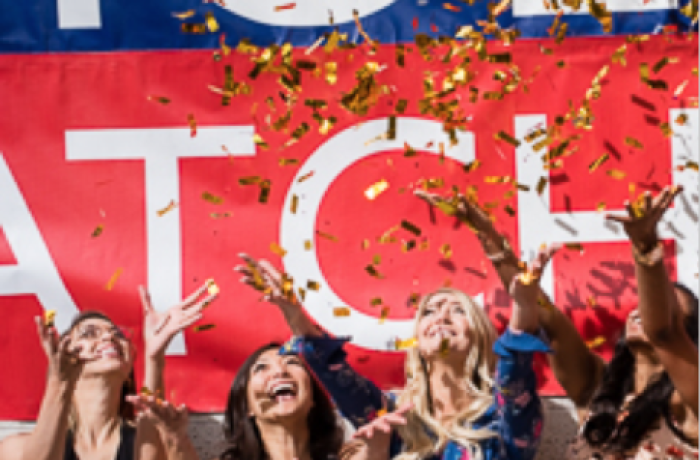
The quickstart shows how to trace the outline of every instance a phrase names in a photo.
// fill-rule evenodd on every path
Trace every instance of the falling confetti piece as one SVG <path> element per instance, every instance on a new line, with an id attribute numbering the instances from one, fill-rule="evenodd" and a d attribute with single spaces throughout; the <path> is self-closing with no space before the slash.
<path id="1" fill-rule="evenodd" d="M 319 236 L 334 242 L 338 242 L 338 238 L 330 234 L 322 232 L 317 230 L 316 233 Z"/>
<path id="2" fill-rule="evenodd" d="M 216 205 L 220 205 L 224 202 L 223 198 L 216 196 L 209 192 L 203 192 L 202 197 L 202 199 L 212 204 Z"/>
<path id="3" fill-rule="evenodd" d="M 195 10 L 190 10 L 180 13 L 173 13 L 173 16 L 181 20 L 187 19 L 195 15 Z"/>
<path id="4" fill-rule="evenodd" d="M 443 3 L 443 8 L 449 11 L 458 12 L 462 11 L 461 10 L 461 8 L 455 5 L 453 5 L 449 3 Z"/>
<path id="5" fill-rule="evenodd" d="M 542 195 L 545 189 L 548 182 L 548 179 L 545 177 L 540 177 L 540 178 L 536 187 L 536 192 L 537 190 L 538 195 Z"/>
<path id="6" fill-rule="evenodd" d="M 271 181 L 269 180 L 265 180 L 261 182 L 260 183 L 260 191 L 258 199 L 259 203 L 266 204 L 268 201 L 270 193 L 271 187 Z"/>
<path id="7" fill-rule="evenodd" d="M 317 291 L 320 289 L 320 286 L 318 282 L 309 280 L 308 282 L 307 280 L 307 288 L 308 290 Z"/>
<path id="8" fill-rule="evenodd" d="M 312 171 L 308 173 L 299 178 L 297 182 L 300 183 L 305 181 L 312 177 L 314 175 L 314 171 Z"/>
<path id="9" fill-rule="evenodd" d="M 195 118 L 193 114 L 188 114 L 187 119 L 188 117 L 188 123 L 190 127 L 190 135 L 191 137 L 195 137 L 197 133 L 197 124 Z"/>
<path id="10" fill-rule="evenodd" d="M 639 149 L 644 149 L 643 145 L 640 141 L 633 137 L 629 136 L 628 135 L 625 139 L 625 143 L 630 146 Z"/>
<path id="11" fill-rule="evenodd" d="M 160 103 L 164 105 L 168 104 L 172 101 L 169 98 L 160 96 L 154 96 L 150 95 L 146 98 L 150 101 L 154 101 Z"/>
<path id="12" fill-rule="evenodd" d="M 290 207 L 290 212 L 293 214 L 295 214 L 298 208 L 298 202 L 299 200 L 297 195 L 293 195 L 291 200 Z"/>
<path id="13" fill-rule="evenodd" d="M 413 234 L 417 236 L 420 236 L 422 232 L 420 228 L 410 222 L 406 220 L 402 220 L 401 225 L 401 227 Z"/>
<path id="14" fill-rule="evenodd" d="M 452 257 L 452 249 L 450 245 L 451 244 L 444 243 L 446 244 L 441 245 L 439 249 L 440 254 L 446 259 L 448 259 Z"/>
<path id="15" fill-rule="evenodd" d="M 375 199 L 389 188 L 389 182 L 383 179 L 373 184 L 365 190 L 364 194 L 367 199 L 371 201 Z"/>
<path id="16" fill-rule="evenodd" d="M 195 326 L 193 328 L 193 332 L 197 333 L 202 332 L 216 328 L 215 324 L 203 324 L 205 325 L 201 325 Z"/>
<path id="17" fill-rule="evenodd" d="M 333 315 L 337 317 L 346 317 L 350 316 L 351 310 L 347 307 L 335 307 L 333 310 Z"/>
<path id="18" fill-rule="evenodd" d="M 45 310 L 43 316 L 43 320 L 45 327 L 50 328 L 54 326 L 55 318 L 56 314 L 56 310 Z"/>
<path id="19" fill-rule="evenodd" d="M 441 341 L 439 349 L 439 353 L 443 356 L 447 356 L 449 353 L 449 342 L 450 342 L 449 338 L 443 338 Z"/>
<path id="20" fill-rule="evenodd" d="M 216 295 L 220 293 L 220 289 L 219 287 L 216 283 L 214 279 L 211 278 L 206 281 L 207 291 L 210 296 L 212 295 Z"/>
<path id="21" fill-rule="evenodd" d="M 307 251 L 312 249 L 313 247 L 312 241 L 310 240 L 305 240 L 304 243 L 304 247 Z"/>
<path id="22" fill-rule="evenodd" d="M 161 209 L 157 211 L 157 216 L 161 217 L 167 213 L 174 209 L 178 206 L 176 202 L 172 199 L 169 204 L 166 207 Z"/>
<path id="23" fill-rule="evenodd" d="M 586 346 L 590 349 L 598 348 L 606 342 L 606 338 L 601 336 L 599 336 L 590 341 L 586 341 Z"/>
<path id="24" fill-rule="evenodd" d="M 415 338 L 411 338 L 404 340 L 397 338 L 396 337 L 395 342 L 395 349 L 398 350 L 403 350 L 411 348 L 416 346 L 417 344 L 417 339 Z"/>
<path id="25" fill-rule="evenodd" d="M 586 299 L 586 302 L 588 306 L 588 307 L 593 308 L 597 306 L 597 302 L 595 297 L 591 296 Z"/>
<path id="26" fill-rule="evenodd" d="M 218 23 L 216 19 L 213 14 L 214 13 L 208 12 L 207 12 L 205 16 L 205 18 L 207 29 L 211 32 L 217 32 L 220 28 Z"/>
<path id="27" fill-rule="evenodd" d="M 499 131 L 499 132 L 494 135 L 496 136 L 494 136 L 496 140 L 502 140 L 512 145 L 516 148 L 520 146 L 521 142 L 518 140 L 514 138 L 507 133 L 503 131 Z"/>
<path id="28" fill-rule="evenodd" d="M 95 238 L 100 236 L 103 232 L 104 228 L 104 225 L 103 224 L 99 224 L 93 231 L 91 235 L 91 237 Z"/>
<path id="29" fill-rule="evenodd" d="M 277 12 L 294 9 L 296 7 L 296 3 L 289 3 L 280 5 L 274 7 L 274 11 Z"/>
<path id="30" fill-rule="evenodd" d="M 105 287 L 106 291 L 111 291 L 121 274 L 123 272 L 123 268 L 118 268 L 110 278 Z"/>
<path id="31" fill-rule="evenodd" d="M 612 169 L 607 171 L 606 170 L 606 174 L 612 178 L 617 180 L 621 180 L 625 178 L 627 174 L 623 171 Z"/>
<path id="32" fill-rule="evenodd" d="M 379 324 L 383 324 L 385 322 L 389 315 L 390 311 L 390 307 L 386 306 L 387 307 L 383 307 L 380 312 Z"/>
<path id="33" fill-rule="evenodd" d="M 596 169 L 606 162 L 609 158 L 609 154 L 605 153 L 600 157 L 590 164 L 588 168 L 590 173 L 594 172 Z"/>
<path id="34" fill-rule="evenodd" d="M 280 245 L 273 241 L 270 245 L 270 250 L 275 254 L 280 257 L 284 257 L 286 255 L 287 251 L 280 246 Z"/>
<path id="35" fill-rule="evenodd" d="M 581 252 L 585 249 L 581 243 L 565 243 L 565 245 L 564 245 L 567 249 L 576 251 Z"/>
<path id="36" fill-rule="evenodd" d="M 375 266 L 370 264 L 365 267 L 365 270 L 369 275 L 382 280 L 383 276 L 379 271 L 375 268 Z"/>

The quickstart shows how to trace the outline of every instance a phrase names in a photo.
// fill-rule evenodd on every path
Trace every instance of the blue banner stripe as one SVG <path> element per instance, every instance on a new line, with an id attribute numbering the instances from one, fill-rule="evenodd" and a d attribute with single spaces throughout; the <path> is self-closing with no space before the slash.
<path id="1" fill-rule="evenodd" d="M 83 52 L 87 51 L 201 49 L 218 47 L 219 34 L 225 31 L 228 45 L 234 45 L 244 37 L 259 46 L 289 42 L 295 46 L 310 46 L 321 35 L 336 29 L 348 33 L 352 40 L 362 42 L 353 22 L 330 26 L 292 27 L 263 24 L 240 16 L 215 4 L 203 4 L 198 0 L 125 0 L 118 2 L 99 1 L 101 25 L 93 29 L 59 29 L 57 0 L 0 0 L 0 53 L 49 52 Z M 453 3 L 461 8 L 460 12 L 446 10 L 441 1 L 419 6 L 416 0 L 398 0 L 389 6 L 362 19 L 362 24 L 371 37 L 383 43 L 400 43 L 413 42 L 416 33 L 426 33 L 433 36 L 452 35 L 463 25 L 476 25 L 478 20 L 485 20 L 488 14 L 487 3 L 482 0 L 472 7 L 458 1 Z M 676 10 L 653 10 L 646 12 L 631 12 L 613 13 L 613 35 L 658 33 L 664 25 L 676 25 L 680 31 L 688 31 L 692 27 L 689 19 Z M 514 17 L 510 9 L 497 18 L 502 28 L 517 27 L 525 38 L 543 38 L 548 36 L 547 29 L 552 24 L 553 16 Z M 212 12 L 221 26 L 220 32 L 197 35 L 181 33 L 180 27 L 183 21 L 173 17 L 173 12 L 196 10 L 196 15 L 184 21 L 202 23 L 207 12 Z M 590 15 L 564 15 L 563 20 L 568 23 L 568 36 L 596 36 L 605 35 L 599 22 Z M 415 31 L 412 22 L 418 17 L 419 26 Z M 438 33 L 431 31 L 431 24 L 439 28 Z"/>

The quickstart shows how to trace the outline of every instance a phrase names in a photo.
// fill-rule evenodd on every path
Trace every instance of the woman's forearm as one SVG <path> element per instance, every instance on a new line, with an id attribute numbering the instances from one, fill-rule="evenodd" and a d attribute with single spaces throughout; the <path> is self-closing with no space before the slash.
<path id="1" fill-rule="evenodd" d="M 323 334 L 316 324 L 315 324 L 305 312 L 302 306 L 297 303 L 279 307 L 293 335 L 297 336 L 312 337 L 318 337 L 323 336 Z"/>
<path id="2" fill-rule="evenodd" d="M 677 333 L 684 333 L 676 326 L 680 324 L 678 320 L 679 306 L 663 261 L 649 266 L 636 261 L 635 270 L 638 286 L 638 305 L 644 331 L 650 341 L 657 343 L 667 341 Z"/>
<path id="3" fill-rule="evenodd" d="M 74 389 L 73 383 L 59 381 L 53 378 L 49 378 L 40 409 L 35 428 L 25 440 L 22 450 L 21 460 L 53 460 L 63 458 L 68 428 L 68 421 Z"/>

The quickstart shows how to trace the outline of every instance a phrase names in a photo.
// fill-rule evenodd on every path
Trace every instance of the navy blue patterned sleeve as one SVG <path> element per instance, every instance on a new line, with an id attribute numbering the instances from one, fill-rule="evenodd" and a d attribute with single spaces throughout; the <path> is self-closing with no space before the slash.
<path id="1" fill-rule="evenodd" d="M 541 401 L 536 391 L 536 377 L 532 365 L 534 352 L 551 352 L 550 348 L 543 339 L 526 333 L 519 333 L 507 330 L 494 345 L 494 350 L 499 357 L 496 375 L 495 400 L 497 411 L 497 429 L 501 442 L 501 451 L 498 458 L 506 458 L 510 460 L 534 460 L 540 439 L 543 421 L 543 409 Z"/>
<path id="2" fill-rule="evenodd" d="M 343 345 L 350 340 L 346 338 L 332 338 L 328 336 L 320 337 L 294 337 L 284 345 L 280 351 L 281 354 L 295 354 L 302 356 L 308 366 L 331 397 L 341 414 L 357 428 L 375 418 L 380 410 L 385 408 L 391 411 L 390 402 L 373 382 L 358 373 L 347 363 L 346 356 Z"/>

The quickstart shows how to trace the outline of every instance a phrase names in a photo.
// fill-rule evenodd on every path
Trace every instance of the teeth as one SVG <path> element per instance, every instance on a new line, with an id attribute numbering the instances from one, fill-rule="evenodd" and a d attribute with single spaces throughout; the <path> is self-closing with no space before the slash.
<path id="1" fill-rule="evenodd" d="M 275 396 L 279 394 L 281 392 L 286 390 L 293 391 L 294 389 L 293 385 L 292 385 L 288 383 L 284 383 L 273 387 L 271 391 L 272 395 Z"/>

